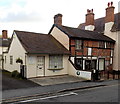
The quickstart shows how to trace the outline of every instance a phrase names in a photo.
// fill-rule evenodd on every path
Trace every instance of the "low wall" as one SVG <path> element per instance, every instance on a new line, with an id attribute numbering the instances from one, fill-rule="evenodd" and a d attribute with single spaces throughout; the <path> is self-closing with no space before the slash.
<path id="1" fill-rule="evenodd" d="M 78 77 L 85 78 L 87 80 L 91 80 L 91 72 L 86 71 L 76 70 L 73 65 L 72 65 L 70 61 L 69 62 L 69 72 L 68 70 L 69 75 L 77 76 Z"/>

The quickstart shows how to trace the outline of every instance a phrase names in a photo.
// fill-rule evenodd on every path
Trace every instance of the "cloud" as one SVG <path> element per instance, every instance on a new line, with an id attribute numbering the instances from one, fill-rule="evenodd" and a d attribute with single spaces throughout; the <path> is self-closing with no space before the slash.
<path id="1" fill-rule="evenodd" d="M 0 1 L 1 1 L 0 10 L 1 12 L 0 13 L 1 17 L 0 15 L 0 21 L 3 22 L 34 22 L 41 21 L 42 19 L 42 15 L 33 9 L 35 7 L 31 7 L 31 8 L 28 6 L 29 2 L 25 2 L 25 0 L 3 0 L 5 1 L 1 0 Z"/>
<path id="2" fill-rule="evenodd" d="M 20 12 L 16 14 L 12 12 L 10 13 L 8 13 L 6 17 L 1 19 L 0 20 L 0 21 L 5 22 L 19 22 L 17 23 L 22 22 L 30 22 L 41 21 L 42 19 L 42 18 L 39 14 L 35 13 L 32 13 L 28 14 L 24 12 Z"/>

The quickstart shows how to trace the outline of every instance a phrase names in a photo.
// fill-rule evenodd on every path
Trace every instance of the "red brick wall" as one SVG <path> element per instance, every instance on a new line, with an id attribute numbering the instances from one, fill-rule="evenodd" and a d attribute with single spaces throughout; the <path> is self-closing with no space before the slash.
<path id="1" fill-rule="evenodd" d="M 72 55 L 77 55 L 81 56 L 82 55 L 87 56 L 88 52 L 88 47 L 92 47 L 92 54 L 93 58 L 95 56 L 106 56 L 104 57 L 109 56 L 110 58 L 111 53 L 111 49 L 102 49 L 98 48 L 99 46 L 99 41 L 94 41 L 84 40 L 83 45 L 83 50 L 75 50 L 75 41 L 76 40 L 72 39 L 70 41 L 71 46 L 70 44 L 71 48 L 70 46 L 71 54 Z M 114 48 L 114 45 L 111 46 Z"/>

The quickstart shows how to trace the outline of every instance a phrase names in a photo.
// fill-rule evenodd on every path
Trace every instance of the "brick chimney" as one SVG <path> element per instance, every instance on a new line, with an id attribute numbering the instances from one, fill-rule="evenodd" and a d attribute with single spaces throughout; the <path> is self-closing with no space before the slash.
<path id="1" fill-rule="evenodd" d="M 113 2 L 110 3 L 109 1 L 108 6 L 106 9 L 106 12 L 105 23 L 112 22 L 114 22 L 114 11 L 115 7 L 113 6 Z"/>
<path id="2" fill-rule="evenodd" d="M 91 10 L 87 9 L 86 19 L 85 26 L 86 24 L 85 29 L 86 30 L 92 30 L 93 32 L 94 28 L 94 16 L 93 9 Z"/>
<path id="3" fill-rule="evenodd" d="M 7 39 L 8 38 L 7 34 L 7 30 L 2 30 L 2 37 L 3 39 Z"/>
<path id="4" fill-rule="evenodd" d="M 58 25 L 62 25 L 62 14 L 58 14 L 54 16 L 54 24 Z"/>

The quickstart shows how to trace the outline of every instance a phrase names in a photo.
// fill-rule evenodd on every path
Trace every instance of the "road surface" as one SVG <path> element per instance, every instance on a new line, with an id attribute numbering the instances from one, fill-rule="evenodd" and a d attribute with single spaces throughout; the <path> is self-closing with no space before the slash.
<path id="1" fill-rule="evenodd" d="M 92 88 L 77 90 L 71 91 L 60 93 L 55 94 L 53 95 L 43 96 L 31 99 L 22 100 L 17 102 L 11 103 L 14 104 L 18 104 L 16 103 L 23 104 L 28 104 L 44 102 L 113 102 L 113 103 L 114 104 L 114 102 L 119 102 L 118 101 L 119 98 L 118 93 L 118 87 L 120 87 L 119 82 L 118 84 L 114 84 L 103 86 Z"/>

